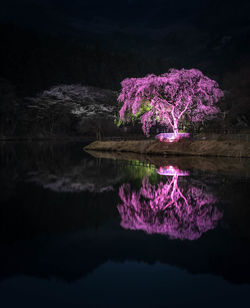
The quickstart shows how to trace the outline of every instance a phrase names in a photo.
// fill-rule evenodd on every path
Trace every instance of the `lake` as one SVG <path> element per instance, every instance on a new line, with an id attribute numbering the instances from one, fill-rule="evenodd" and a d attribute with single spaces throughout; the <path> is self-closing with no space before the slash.
<path id="1" fill-rule="evenodd" d="M 0 211 L 0 307 L 181 307 L 250 307 L 250 175 L 248 159 L 182 157 L 144 157 L 133 154 L 87 153 L 83 151 L 84 143 L 8 142 L 0 146 L 1 180 Z"/>

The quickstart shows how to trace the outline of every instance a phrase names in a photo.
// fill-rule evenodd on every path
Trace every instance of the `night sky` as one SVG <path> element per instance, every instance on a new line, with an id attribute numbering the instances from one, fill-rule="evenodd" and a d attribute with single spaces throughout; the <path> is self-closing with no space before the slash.
<path id="1" fill-rule="evenodd" d="M 0 53 L 1 69 L 0 76 L 7 80 L 17 88 L 17 93 L 23 95 L 32 94 L 60 83 L 83 83 L 104 88 L 119 90 L 121 80 L 127 77 L 139 77 L 149 73 L 162 74 L 172 67 L 179 68 L 197 68 L 221 83 L 227 83 L 225 87 L 230 87 L 236 82 L 231 80 L 229 74 L 242 74 L 242 69 L 250 68 L 250 1 L 246 0 L 237 1 L 215 0 L 177 0 L 173 1 L 163 0 L 146 1 L 140 0 L 128 0 L 120 1 L 108 0 L 104 1 L 98 0 L 10 0 L 1 2 L 0 11 L 0 28 L 2 41 Z"/>
<path id="2" fill-rule="evenodd" d="M 130 35 L 143 35 L 155 39 L 161 39 L 170 31 L 176 30 L 191 31 L 198 30 L 202 32 L 219 32 L 225 35 L 236 35 L 245 31 L 249 31 L 249 20 L 250 2 L 246 0 L 237 1 L 195 0 L 188 1 L 180 0 L 171 1 L 163 0 L 148 1 L 138 0 L 130 0 L 120 1 L 108 0 L 104 1 L 98 0 L 25 0 L 21 1 L 15 0 L 10 0 L 2 3 L 0 13 L 0 21 L 6 23 L 12 23 L 22 26 L 40 30 L 55 34 L 61 33 L 71 35 L 80 35 L 85 32 L 109 34 L 115 32 L 121 32 Z"/>

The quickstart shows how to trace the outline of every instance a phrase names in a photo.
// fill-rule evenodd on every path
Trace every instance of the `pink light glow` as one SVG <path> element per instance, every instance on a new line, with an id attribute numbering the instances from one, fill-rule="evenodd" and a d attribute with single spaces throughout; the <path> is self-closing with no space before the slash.
<path id="1" fill-rule="evenodd" d="M 215 205 L 217 199 L 210 193 L 206 192 L 206 187 L 199 183 L 190 186 L 186 181 L 181 189 L 178 186 L 178 170 L 166 183 L 160 182 L 157 186 L 150 184 L 148 178 L 143 178 L 142 186 L 139 191 L 132 191 L 130 184 L 123 184 L 120 188 L 119 193 L 122 203 L 118 205 L 118 210 L 121 216 L 121 226 L 126 229 L 135 230 L 142 230 L 149 234 L 157 233 L 168 236 L 172 239 L 183 239 L 194 240 L 199 238 L 203 233 L 215 228 L 222 216 L 222 214 Z"/>
<path id="2" fill-rule="evenodd" d="M 162 142 L 166 142 L 171 143 L 176 142 L 183 138 L 190 138 L 190 134 L 188 133 L 176 133 L 178 134 L 170 133 L 161 133 L 157 135 L 154 137 Z"/>
<path id="3" fill-rule="evenodd" d="M 173 175 L 182 176 L 188 176 L 190 172 L 181 170 L 180 169 L 171 165 L 168 166 L 162 166 L 157 169 L 157 173 L 161 175 L 170 176 L 175 176 Z"/>

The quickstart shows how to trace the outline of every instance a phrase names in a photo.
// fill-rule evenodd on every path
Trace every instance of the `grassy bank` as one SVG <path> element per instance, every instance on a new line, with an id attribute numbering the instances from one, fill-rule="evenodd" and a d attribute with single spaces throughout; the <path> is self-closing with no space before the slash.
<path id="1" fill-rule="evenodd" d="M 132 140 L 130 141 L 96 141 L 90 144 L 84 148 L 85 150 L 125 152 L 129 152 L 150 155 L 172 155 L 213 156 L 236 157 L 250 157 L 250 142 L 245 141 L 233 140 L 182 140 L 176 143 L 169 144 L 154 140 Z"/>

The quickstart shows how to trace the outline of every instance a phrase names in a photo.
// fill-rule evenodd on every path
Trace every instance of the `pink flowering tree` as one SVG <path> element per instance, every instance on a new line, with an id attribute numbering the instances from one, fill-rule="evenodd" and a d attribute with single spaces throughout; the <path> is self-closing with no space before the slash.
<path id="1" fill-rule="evenodd" d="M 120 187 L 119 194 L 122 201 L 118 206 L 118 210 L 121 216 L 121 226 L 126 229 L 135 230 L 142 230 L 149 234 L 157 233 L 168 236 L 173 239 L 183 239 L 194 240 L 199 238 L 203 233 L 216 227 L 218 221 L 222 218 L 222 214 L 214 204 L 218 201 L 212 194 L 207 192 L 207 187 L 199 183 L 184 185 L 188 183 L 178 184 L 178 172 L 165 182 L 161 182 L 156 185 L 152 185 L 146 177 L 142 180 L 142 188 L 138 191 L 132 191 L 130 184 L 124 184 Z"/>
<path id="2" fill-rule="evenodd" d="M 120 119 L 124 122 L 128 122 L 134 119 L 140 119 L 142 126 L 143 132 L 148 136 L 151 127 L 157 123 L 172 128 L 174 135 L 178 135 L 178 124 L 181 118 L 185 115 L 190 121 L 197 122 L 212 119 L 220 111 L 216 104 L 223 96 L 223 92 L 219 87 L 217 82 L 203 75 L 202 72 L 196 69 L 183 69 L 179 70 L 170 68 L 169 72 L 158 76 L 152 74 L 142 78 L 128 78 L 122 81 L 122 89 L 117 101 L 123 104 L 120 110 Z"/>

